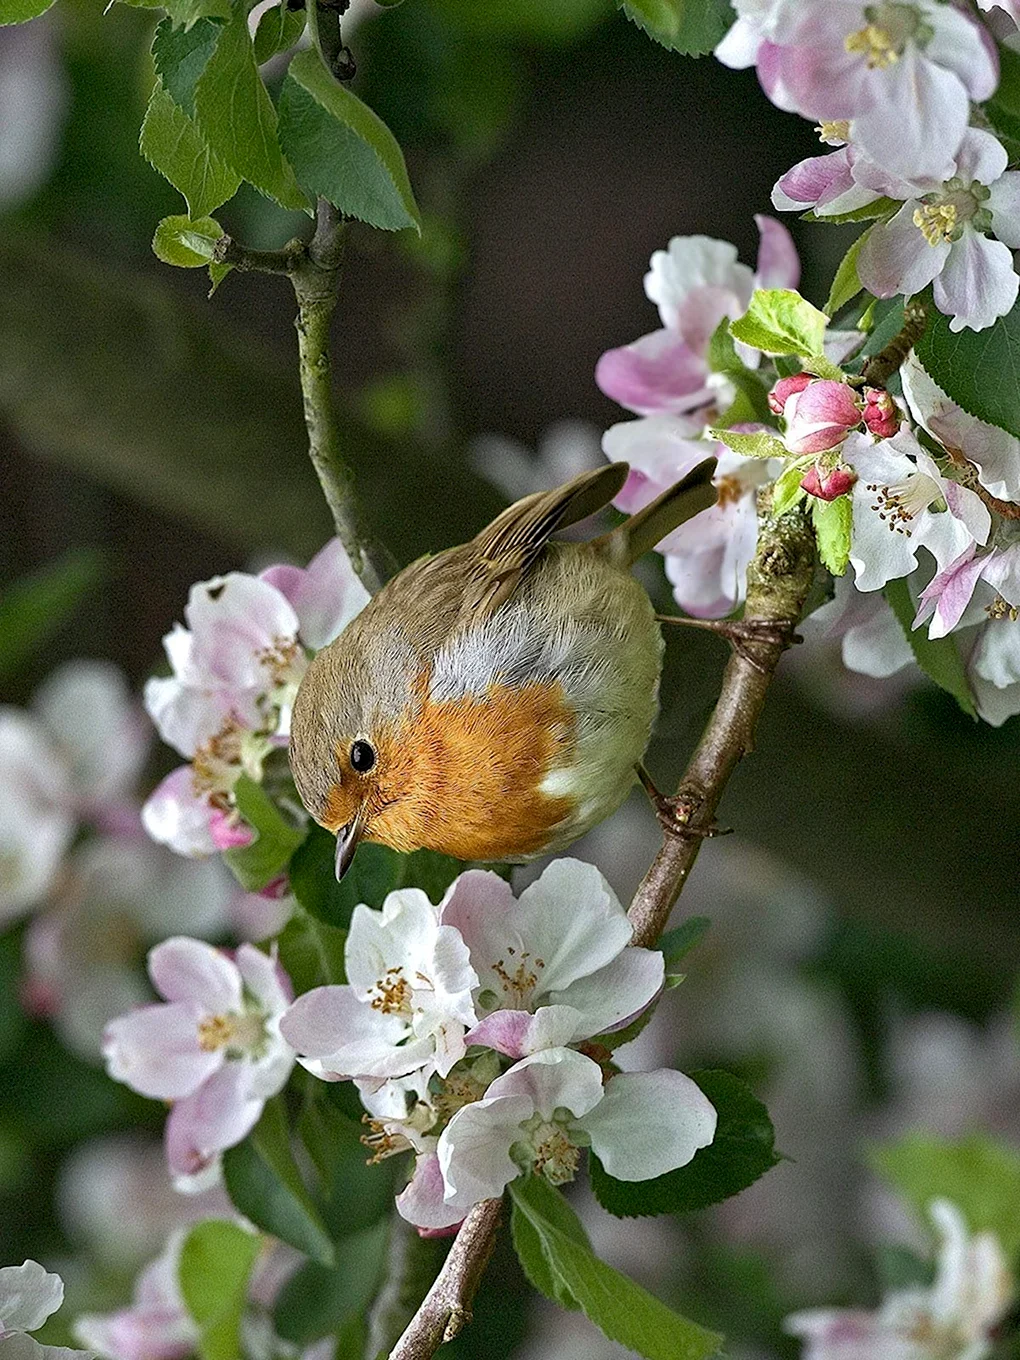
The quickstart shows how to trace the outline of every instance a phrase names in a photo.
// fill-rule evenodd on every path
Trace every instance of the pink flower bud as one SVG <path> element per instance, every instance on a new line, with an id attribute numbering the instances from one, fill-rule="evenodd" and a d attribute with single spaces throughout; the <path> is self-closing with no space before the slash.
<path id="1" fill-rule="evenodd" d="M 792 393 L 785 402 L 783 412 L 786 428 L 784 441 L 788 450 L 795 455 L 818 453 L 835 447 L 843 441 L 849 431 L 861 424 L 861 410 L 854 392 L 846 383 L 832 380 L 815 380 L 803 389 Z"/>
<path id="2" fill-rule="evenodd" d="M 883 389 L 865 387 L 864 392 L 865 405 L 863 415 L 865 425 L 872 434 L 881 439 L 889 438 L 896 433 L 900 423 L 900 413 L 892 397 Z"/>
<path id="3" fill-rule="evenodd" d="M 785 403 L 790 396 L 805 389 L 812 380 L 811 374 L 804 372 L 778 380 L 768 395 L 768 405 L 774 414 L 782 414 Z"/>
<path id="4" fill-rule="evenodd" d="M 254 838 L 251 828 L 233 814 L 214 807 L 209 817 L 209 829 L 213 842 L 220 851 L 249 845 Z"/>
<path id="5" fill-rule="evenodd" d="M 812 466 L 801 480 L 800 485 L 804 491 L 824 501 L 832 501 L 849 492 L 858 479 L 857 473 L 846 464 L 840 463 L 828 471 L 821 469 L 817 463 Z"/>

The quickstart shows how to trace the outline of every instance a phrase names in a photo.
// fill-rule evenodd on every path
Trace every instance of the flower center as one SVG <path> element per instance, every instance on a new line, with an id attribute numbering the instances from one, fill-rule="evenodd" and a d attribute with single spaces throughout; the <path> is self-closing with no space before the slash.
<path id="1" fill-rule="evenodd" d="M 367 1159 L 369 1165 L 375 1165 L 390 1157 L 412 1150 L 413 1145 L 410 1139 L 392 1122 L 373 1118 L 366 1114 L 361 1119 L 370 1131 L 360 1136 L 360 1142 L 373 1154 Z"/>
<path id="2" fill-rule="evenodd" d="M 877 501 L 871 507 L 887 525 L 891 531 L 902 533 L 909 538 L 912 533 L 912 522 L 917 515 L 941 499 L 941 490 L 937 482 L 926 474 L 918 472 L 910 475 L 901 483 L 893 485 L 866 484 L 866 489 L 877 494 Z"/>
<path id="3" fill-rule="evenodd" d="M 717 505 L 721 507 L 738 502 L 747 494 L 748 488 L 738 474 L 729 474 L 713 479 L 718 493 Z"/>
<path id="4" fill-rule="evenodd" d="M 250 1053 L 263 1041 L 265 1032 L 262 1017 L 254 1012 L 239 1014 L 226 1013 L 210 1016 L 200 1021 L 197 1028 L 200 1048 L 205 1052 L 214 1052 L 221 1049 L 235 1050 L 241 1054 Z"/>
<path id="5" fill-rule="evenodd" d="M 516 952 L 514 948 L 508 946 L 506 954 L 512 960 L 508 966 L 502 958 L 491 965 L 491 970 L 499 978 L 504 994 L 513 1004 L 509 1009 L 527 1009 L 538 982 L 538 974 L 545 966 L 544 960 L 536 957 L 529 966 L 532 956 L 526 951 L 522 953 L 514 971 L 510 973 L 510 968 L 514 966 Z"/>
<path id="6" fill-rule="evenodd" d="M 228 719 L 223 728 L 198 748 L 192 760 L 192 780 L 196 796 L 210 795 L 224 803 L 226 796 L 234 787 L 242 771 L 242 752 L 243 730 L 233 719 Z"/>
<path id="7" fill-rule="evenodd" d="M 958 222 L 959 212 L 957 205 L 953 202 L 948 200 L 934 203 L 922 203 L 913 213 L 913 222 L 919 229 L 929 245 L 934 246 L 956 240 L 962 235 L 962 223 Z"/>
<path id="8" fill-rule="evenodd" d="M 843 145 L 849 141 L 849 120 L 828 121 L 824 119 L 815 129 L 821 142 L 828 145 Z"/>
<path id="9" fill-rule="evenodd" d="M 536 1115 L 522 1126 L 528 1136 L 528 1142 L 534 1173 L 543 1175 L 554 1185 L 564 1184 L 575 1179 L 581 1151 L 571 1140 L 563 1124 L 556 1120 L 546 1120 L 540 1115 Z"/>
<path id="10" fill-rule="evenodd" d="M 411 1003 L 413 994 L 412 986 L 404 976 L 401 967 L 389 968 L 385 976 L 376 982 L 370 1003 L 372 1008 L 384 1014 L 400 1015 L 409 1018 L 412 1013 Z"/>
<path id="11" fill-rule="evenodd" d="M 863 56 L 869 69 L 886 69 L 900 60 L 909 41 L 923 47 L 934 34 L 933 28 L 922 20 L 918 7 L 908 4 L 888 3 L 864 7 L 864 15 L 868 22 L 864 27 L 848 35 L 844 42 L 845 50 L 850 54 Z"/>
<path id="12" fill-rule="evenodd" d="M 989 618 L 995 620 L 1008 620 L 1015 623 L 1020 617 L 1020 609 L 1008 603 L 1001 595 L 997 595 L 994 601 L 985 607 L 985 611 Z"/>
<path id="13" fill-rule="evenodd" d="M 274 637 L 271 644 L 258 652 L 258 661 L 269 671 L 275 686 L 282 686 L 299 678 L 295 665 L 301 650 L 295 637 Z"/>

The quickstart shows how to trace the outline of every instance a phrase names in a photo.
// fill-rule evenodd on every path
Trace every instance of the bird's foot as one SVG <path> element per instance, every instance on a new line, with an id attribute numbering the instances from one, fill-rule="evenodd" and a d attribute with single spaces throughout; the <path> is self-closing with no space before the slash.
<path id="1" fill-rule="evenodd" d="M 691 791 L 680 790 L 676 795 L 663 795 L 656 787 L 647 771 L 642 765 L 637 765 L 638 777 L 647 794 L 662 828 L 669 835 L 689 837 L 712 838 L 716 836 L 730 834 L 732 828 L 722 828 L 713 820 L 703 825 L 691 825 L 692 821 L 703 805 L 703 799 Z"/>
<path id="2" fill-rule="evenodd" d="M 698 619 L 689 617 L 657 614 L 656 618 L 659 622 L 693 627 L 712 632 L 725 638 L 737 653 L 756 669 L 764 674 L 768 669 L 752 649 L 755 644 L 765 644 L 783 649 L 802 640 L 801 636 L 795 633 L 794 621 L 781 619 L 717 620 Z"/>

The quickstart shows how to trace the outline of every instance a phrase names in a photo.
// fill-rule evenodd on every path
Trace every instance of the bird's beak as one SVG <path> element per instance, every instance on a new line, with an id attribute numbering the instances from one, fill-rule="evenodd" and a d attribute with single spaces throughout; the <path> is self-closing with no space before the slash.
<path id="1" fill-rule="evenodd" d="M 335 871 L 337 882 L 341 880 L 350 867 L 362 835 L 364 816 L 364 806 L 362 806 L 349 823 L 338 831 L 337 836 L 335 863 Z"/>

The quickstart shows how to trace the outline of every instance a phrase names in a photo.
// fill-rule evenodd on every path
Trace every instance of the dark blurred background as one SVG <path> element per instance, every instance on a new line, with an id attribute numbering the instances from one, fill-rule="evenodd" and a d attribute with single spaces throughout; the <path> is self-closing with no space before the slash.
<path id="1" fill-rule="evenodd" d="M 332 351 L 346 444 L 369 516 L 400 562 L 471 535 L 506 501 L 494 433 L 523 447 L 506 452 L 539 483 L 552 465 L 535 451 L 556 421 L 588 421 L 591 449 L 606 426 L 626 416 L 596 390 L 592 375 L 599 354 L 658 325 L 641 285 L 650 254 L 678 234 L 702 233 L 732 241 L 751 265 L 758 245 L 753 213 L 767 212 L 775 178 L 818 145 L 809 125 L 770 106 L 753 76 L 664 51 L 601 0 L 475 4 L 467 0 L 410 0 L 395 9 L 356 8 L 344 30 L 359 66 L 356 87 L 400 138 L 426 223 L 421 241 L 353 226 Z M 161 266 L 148 247 L 157 220 L 182 209 L 178 196 L 137 154 L 138 130 L 151 84 L 151 12 L 89 0 L 61 0 L 42 21 L 0 32 L 0 581 L 5 586 L 75 549 L 99 550 L 103 575 L 66 626 L 4 682 L 3 701 L 21 704 L 58 661 L 80 655 L 112 658 L 137 686 L 160 658 L 160 644 L 195 580 L 283 555 L 304 562 L 331 530 L 306 454 L 295 360 L 292 299 L 285 280 L 233 273 L 210 300 L 206 275 Z M 876 689 L 812 648 L 774 686 L 753 758 L 734 777 L 721 817 L 738 835 L 706 847 L 691 885 L 698 911 L 759 922 L 740 948 L 785 939 L 783 915 L 808 892 L 821 923 L 790 956 L 841 1007 L 874 1100 L 895 1080 L 881 1045 L 885 1025 L 936 1009 L 978 1025 L 1008 1008 L 1018 963 L 1016 842 L 1020 801 L 1020 722 L 995 731 L 967 720 L 948 697 L 921 682 Z M 710 638 L 670 635 L 662 717 L 649 765 L 663 786 L 675 781 L 713 701 L 725 652 Z M 246 190 L 218 214 L 226 230 L 252 246 L 278 246 L 305 224 Z M 789 221 L 804 260 L 803 292 L 819 305 L 852 231 Z M 631 885 L 655 832 L 641 807 L 620 826 L 633 839 L 611 856 L 621 893 Z M 649 578 L 668 608 L 668 591 L 657 569 Z"/>

